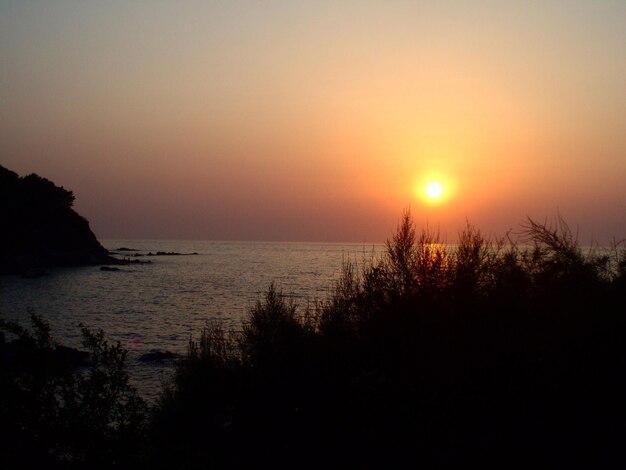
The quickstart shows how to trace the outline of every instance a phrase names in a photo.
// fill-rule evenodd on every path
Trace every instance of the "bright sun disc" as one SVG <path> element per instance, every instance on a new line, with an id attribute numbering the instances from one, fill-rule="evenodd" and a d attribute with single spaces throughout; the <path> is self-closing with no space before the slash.
<path id="1" fill-rule="evenodd" d="M 443 186 L 440 182 L 434 181 L 428 183 L 425 188 L 426 195 L 431 199 L 436 199 L 442 196 L 443 192 Z"/>

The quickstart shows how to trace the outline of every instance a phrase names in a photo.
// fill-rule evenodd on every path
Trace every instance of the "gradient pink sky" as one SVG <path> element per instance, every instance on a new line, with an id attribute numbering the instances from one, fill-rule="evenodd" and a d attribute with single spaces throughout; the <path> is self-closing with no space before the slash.
<path id="1" fill-rule="evenodd" d="M 0 1 L 0 164 L 22 175 L 35 172 L 75 192 L 77 210 L 89 220 L 98 238 L 157 238 L 382 242 L 392 233 L 402 210 L 410 206 L 417 223 L 438 227 L 450 242 L 467 219 L 485 231 L 502 234 L 529 216 L 542 220 L 560 213 L 580 235 L 582 243 L 626 237 L 626 3 L 622 1 L 343 1 L 185 2 L 147 1 Z M 449 190 L 445 203 L 430 206 L 417 195 L 418 187 L 431 175 L 439 175 Z"/>

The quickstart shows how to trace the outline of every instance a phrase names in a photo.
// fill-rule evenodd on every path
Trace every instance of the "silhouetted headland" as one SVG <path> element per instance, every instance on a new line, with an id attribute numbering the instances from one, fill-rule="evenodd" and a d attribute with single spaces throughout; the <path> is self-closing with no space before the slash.
<path id="1" fill-rule="evenodd" d="M 89 226 L 88 221 L 73 209 L 74 196 L 72 192 L 56 185 L 47 179 L 34 174 L 22 177 L 0 165 L 0 217 L 2 228 L 0 232 L 0 274 L 17 274 L 32 277 L 45 273 L 45 268 L 68 266 L 111 264 L 119 264 L 98 241 Z"/>

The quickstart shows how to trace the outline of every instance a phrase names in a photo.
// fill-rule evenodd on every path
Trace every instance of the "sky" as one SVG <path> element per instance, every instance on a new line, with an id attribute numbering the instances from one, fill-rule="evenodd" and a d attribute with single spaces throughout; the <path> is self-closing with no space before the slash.
<path id="1" fill-rule="evenodd" d="M 376 242 L 390 238 L 404 209 L 409 208 L 418 226 L 438 231 L 451 242 L 468 221 L 489 234 L 517 233 L 527 216 L 542 221 L 561 215 L 584 243 L 626 238 L 626 3 L 622 0 L 474 1 L 306 1 L 16 0 L 0 0 L 0 164 L 22 175 L 36 173 L 74 191 L 77 211 L 87 218 L 99 239 L 121 238 Z M 443 190 L 438 199 L 427 199 L 424 187 L 436 180 Z"/>

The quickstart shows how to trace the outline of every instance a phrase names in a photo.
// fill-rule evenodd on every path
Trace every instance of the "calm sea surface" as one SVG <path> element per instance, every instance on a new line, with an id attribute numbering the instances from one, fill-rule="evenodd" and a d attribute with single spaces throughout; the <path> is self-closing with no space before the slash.
<path id="1" fill-rule="evenodd" d="M 145 256 L 135 258 L 153 263 L 122 266 L 120 272 L 106 272 L 97 267 L 89 267 L 51 270 L 49 276 L 33 279 L 24 279 L 14 276 L 0 277 L 0 316 L 28 325 L 28 310 L 34 310 L 50 323 L 55 339 L 64 344 L 79 347 L 81 339 L 79 323 L 94 329 L 102 328 L 109 339 L 121 342 L 129 351 L 128 365 L 134 383 L 146 398 L 155 399 L 163 380 L 171 371 L 171 363 L 149 363 L 138 361 L 141 355 L 155 349 L 185 354 L 190 335 L 196 337 L 207 320 L 220 319 L 236 329 L 245 314 L 273 282 L 300 305 L 326 299 L 341 270 L 343 260 L 348 258 L 361 262 L 380 250 L 380 246 L 357 244 L 291 243 L 123 240 L 106 240 L 101 243 L 108 249 L 114 251 L 120 247 L 131 248 L 140 251 L 120 253 L 120 256 L 161 252 L 199 253 L 193 256 Z"/>

